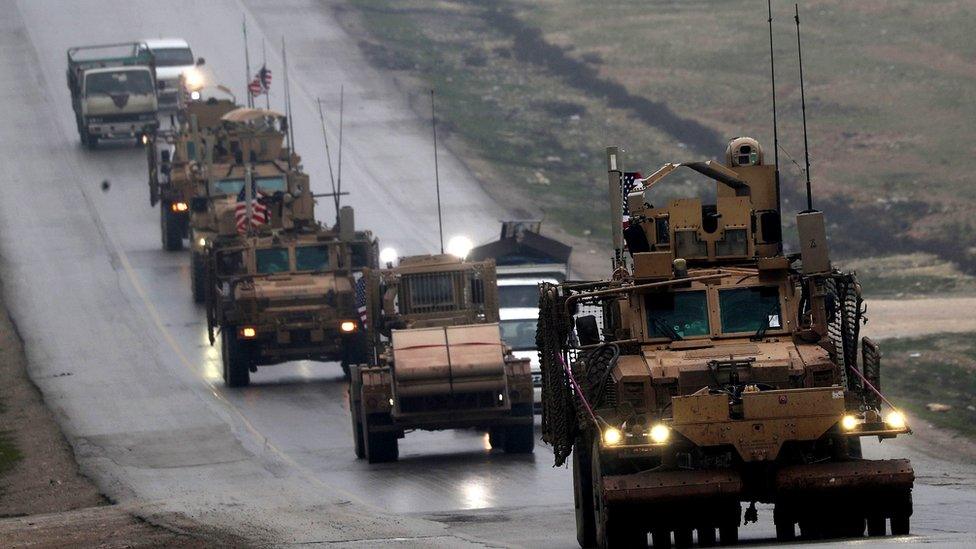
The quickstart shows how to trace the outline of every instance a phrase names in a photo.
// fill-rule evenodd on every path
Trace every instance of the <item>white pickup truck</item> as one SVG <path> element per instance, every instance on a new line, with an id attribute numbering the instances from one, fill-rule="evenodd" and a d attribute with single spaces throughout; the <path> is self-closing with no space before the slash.
<path id="1" fill-rule="evenodd" d="M 156 90 L 153 55 L 143 50 L 138 42 L 70 48 L 67 52 L 67 83 L 71 94 L 78 130 L 82 143 L 90 148 L 94 148 L 100 139 L 125 137 L 139 139 L 144 135 L 154 132 L 158 127 Z"/>
<path id="2" fill-rule="evenodd" d="M 174 112 L 179 109 L 181 88 L 185 86 L 188 93 L 200 90 L 205 84 L 204 76 L 199 67 L 205 64 L 204 58 L 195 59 L 189 45 L 185 40 L 177 38 L 146 39 L 141 42 L 140 50 L 150 53 L 155 61 L 155 74 L 158 91 L 158 101 L 159 111 L 169 113 Z"/>

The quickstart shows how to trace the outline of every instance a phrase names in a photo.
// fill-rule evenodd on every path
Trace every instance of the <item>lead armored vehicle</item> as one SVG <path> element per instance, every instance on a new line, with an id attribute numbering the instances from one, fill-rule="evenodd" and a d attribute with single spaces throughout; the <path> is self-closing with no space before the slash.
<path id="1" fill-rule="evenodd" d="M 512 453 L 533 452 L 533 393 L 529 360 L 515 358 L 500 336 L 494 261 L 465 261 L 452 255 L 402 257 L 398 266 L 366 273 L 367 315 L 372 363 L 351 369 L 350 404 L 357 457 L 366 459 L 371 463 L 397 460 L 399 440 L 408 429 L 438 430 L 469 428 L 488 429 L 491 446 Z"/>
<path id="2" fill-rule="evenodd" d="M 772 166 L 764 163 L 761 145 L 748 137 L 731 141 L 724 164 L 712 161 L 665 165 L 623 197 L 621 156 L 617 148 L 608 149 L 611 215 L 614 240 L 614 271 L 606 280 L 589 283 L 545 284 L 541 290 L 538 336 L 543 376 L 543 436 L 553 447 L 557 465 L 572 457 L 578 542 L 584 547 L 646 547 L 649 532 L 656 548 L 693 544 L 695 531 L 700 545 L 736 543 L 740 524 L 757 520 L 755 502 L 773 503 L 777 539 L 789 541 L 799 534 L 806 539 L 885 535 L 889 522 L 891 534 L 908 534 L 914 473 L 907 459 L 863 460 L 860 442 L 863 437 L 891 438 L 911 432 L 903 415 L 880 394 L 880 354 L 875 343 L 857 334 L 863 309 L 857 279 L 830 266 L 822 213 L 808 210 L 797 217 L 802 254 L 782 255 L 778 184 Z M 711 179 L 716 186 L 716 204 L 704 204 L 699 197 L 679 198 L 654 207 L 652 190 L 675 171 L 691 169 Z M 626 230 L 621 225 L 622 200 L 627 200 L 630 216 Z"/>

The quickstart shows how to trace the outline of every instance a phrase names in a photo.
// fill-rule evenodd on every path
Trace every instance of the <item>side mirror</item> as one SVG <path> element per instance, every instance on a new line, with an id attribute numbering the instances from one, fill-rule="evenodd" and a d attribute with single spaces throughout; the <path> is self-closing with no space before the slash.
<path id="1" fill-rule="evenodd" d="M 201 66 L 205 65 L 205 59 L 202 57 L 201 57 L 196 60 L 196 66 Z"/>
<path id="2" fill-rule="evenodd" d="M 591 315 L 576 318 L 576 330 L 578 339 L 581 346 L 595 345 L 601 342 L 598 323 L 595 316 Z"/>
<path id="3" fill-rule="evenodd" d="M 190 205 L 191 211 L 198 213 L 206 213 L 208 209 L 208 199 L 205 197 L 192 197 Z"/>

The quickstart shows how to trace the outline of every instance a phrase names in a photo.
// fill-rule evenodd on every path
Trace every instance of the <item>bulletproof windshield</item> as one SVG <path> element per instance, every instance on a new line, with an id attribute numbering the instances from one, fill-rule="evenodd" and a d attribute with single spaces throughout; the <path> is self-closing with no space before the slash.
<path id="1" fill-rule="evenodd" d="M 154 93 L 152 81 L 148 70 L 119 70 L 121 71 L 103 72 L 88 75 L 85 80 L 86 94 L 90 95 L 97 94 L 147 94 Z"/>
<path id="2" fill-rule="evenodd" d="M 256 185 L 258 190 L 265 194 L 269 195 L 279 191 L 283 192 L 287 189 L 284 176 L 276 177 L 261 177 L 256 179 Z M 216 181 L 214 184 L 214 190 L 213 194 L 236 195 L 240 193 L 244 185 L 244 178 L 229 178 Z"/>
<path id="3" fill-rule="evenodd" d="M 410 275 L 406 275 L 402 278 L 401 287 L 405 298 L 401 304 L 405 313 L 422 313 L 448 311 L 456 310 L 461 308 L 461 304 L 456 303 L 454 290 L 457 279 L 467 273 L 455 272 L 453 273 L 429 273 Z"/>
<path id="4" fill-rule="evenodd" d="M 239 251 L 221 252 L 217 254 L 216 265 L 218 276 L 231 276 L 244 274 L 246 270 L 243 259 L 243 252 Z"/>
<path id="5" fill-rule="evenodd" d="M 688 291 L 671 293 L 653 293 L 645 296 L 645 308 L 647 312 L 647 326 L 648 334 L 652 337 L 666 337 L 670 339 L 678 339 L 691 336 L 701 336 L 710 334 L 707 297 L 705 291 Z"/>
<path id="6" fill-rule="evenodd" d="M 321 271 L 328 270 L 330 266 L 329 246 L 300 246 L 295 248 L 296 266 L 296 271 Z"/>
<path id="7" fill-rule="evenodd" d="M 537 285 L 499 285 L 498 290 L 499 308 L 514 308 L 537 307 L 539 302 L 539 291 Z"/>
<path id="8" fill-rule="evenodd" d="M 155 60 L 156 66 L 186 66 L 195 64 L 191 50 L 187 48 L 160 48 L 152 50 Z"/>
<path id="9" fill-rule="evenodd" d="M 778 287 L 772 286 L 761 286 L 723 290 L 719 291 L 719 302 L 722 333 L 728 334 L 748 332 L 752 333 L 757 332 L 760 328 L 777 329 L 782 328 Z"/>
<path id="10" fill-rule="evenodd" d="M 502 340 L 514 350 L 518 351 L 523 350 L 532 350 L 536 349 L 536 342 L 535 338 L 537 322 L 537 319 L 519 319 L 515 320 L 504 320 L 499 323 L 500 327 Z"/>
<path id="11" fill-rule="evenodd" d="M 290 267 L 289 262 L 289 254 L 287 248 L 269 248 L 256 250 L 255 254 L 256 264 L 256 269 L 259 274 L 270 274 L 288 271 Z"/>

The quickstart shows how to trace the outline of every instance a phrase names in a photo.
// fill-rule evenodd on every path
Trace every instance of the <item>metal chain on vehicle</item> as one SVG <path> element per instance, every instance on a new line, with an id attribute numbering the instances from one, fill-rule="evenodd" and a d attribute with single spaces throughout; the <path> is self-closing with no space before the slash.
<path id="1" fill-rule="evenodd" d="M 565 297 L 560 295 L 558 284 L 544 283 L 540 286 L 539 315 L 536 334 L 536 342 L 540 357 L 540 366 L 542 378 L 542 430 L 543 440 L 551 446 L 554 454 L 555 466 L 562 466 L 572 451 L 572 446 L 579 429 L 579 419 L 574 395 L 563 365 L 563 359 L 567 351 L 567 342 L 571 328 L 571 320 L 564 307 Z"/>
<path id="2" fill-rule="evenodd" d="M 860 325 L 865 321 L 863 315 L 865 311 L 859 284 L 853 272 L 844 273 L 836 272 L 824 283 L 828 299 L 833 305 L 833 314 L 829 317 L 828 334 L 835 350 L 835 360 L 840 368 L 842 385 L 852 390 L 864 390 L 858 376 L 847 377 L 848 368 L 859 370 L 858 361 Z"/>

